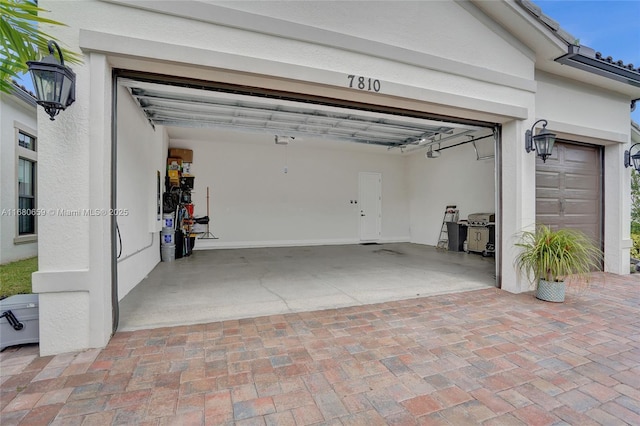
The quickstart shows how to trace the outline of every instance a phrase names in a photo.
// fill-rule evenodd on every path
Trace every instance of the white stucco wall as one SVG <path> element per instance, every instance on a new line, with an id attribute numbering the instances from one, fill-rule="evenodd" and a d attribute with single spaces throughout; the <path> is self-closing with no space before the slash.
<path id="1" fill-rule="evenodd" d="M 367 2 L 369 12 L 379 17 L 375 25 L 363 18 L 362 24 L 333 28 L 325 17 L 319 20 L 313 13 L 304 20 L 296 13 L 298 6 L 283 9 L 279 19 L 263 15 L 243 12 L 207 3 L 155 2 L 134 2 L 136 6 L 159 12 L 121 6 L 127 2 L 61 2 L 53 7 L 60 18 L 84 30 L 79 42 L 85 49 L 170 62 L 161 66 L 129 62 L 130 66 L 161 73 L 177 73 L 207 80 L 239 82 L 237 78 L 220 71 L 224 69 L 267 75 L 324 86 L 315 90 L 326 96 L 331 96 L 330 87 L 343 88 L 348 86 L 348 74 L 355 74 L 379 79 L 383 84 L 383 90 L 368 100 L 377 103 L 389 103 L 385 96 L 399 96 L 431 103 L 430 112 L 454 113 L 445 104 L 467 109 L 464 114 L 483 116 L 479 111 L 494 109 L 496 113 L 524 115 L 515 105 L 523 105 L 533 90 L 533 56 L 527 48 L 508 35 L 471 6 L 473 14 L 456 2 L 403 2 L 400 7 L 394 2 Z M 424 36 L 425 26 L 415 21 L 415 16 L 429 16 L 439 13 L 439 20 L 464 21 L 465 26 L 455 25 L 456 32 L 435 31 L 428 37 Z M 327 14 L 339 21 L 358 7 L 348 2 L 318 3 L 304 2 L 305 7 L 313 8 L 323 4 Z M 411 21 L 411 26 L 400 31 L 397 22 L 404 19 L 386 19 L 399 14 Z M 255 76 L 245 75 L 245 83 L 260 85 Z M 366 93 L 349 89 L 350 96 L 363 97 Z M 294 85 L 281 81 L 288 90 L 297 90 Z M 176 69 L 179 63 L 189 64 L 188 69 Z M 367 39 L 373 30 L 377 38 Z M 445 49 L 447 56 L 438 56 Z"/>
<path id="2" fill-rule="evenodd" d="M 1 181 L 0 190 L 0 210 L 7 210 L 0 218 L 0 264 L 6 263 L 35 256 L 37 255 L 37 241 L 32 241 L 27 243 L 14 241 L 17 236 L 17 217 L 11 212 L 18 207 L 17 186 L 17 169 L 18 159 L 16 151 L 17 145 L 17 129 L 23 130 L 29 134 L 37 137 L 36 108 L 12 95 L 0 94 L 0 177 Z"/>
<path id="3" fill-rule="evenodd" d="M 122 245 L 121 256 L 118 262 L 118 296 L 120 300 L 151 271 L 160 260 L 159 237 L 161 222 L 158 218 L 156 200 L 157 172 L 161 173 L 161 191 L 164 191 L 164 182 L 166 150 L 164 146 L 165 131 L 161 128 L 153 129 L 144 115 L 125 88 L 119 86 L 117 107 L 118 117 L 117 168 L 117 201 L 118 211 L 123 214 L 117 216 Z"/>
<path id="4" fill-rule="evenodd" d="M 626 96 L 605 91 L 586 85 L 559 78 L 546 73 L 537 73 L 538 91 L 536 95 L 536 117 L 549 119 L 548 129 L 556 133 L 564 139 L 604 146 L 604 247 L 605 257 L 604 266 L 606 271 L 622 274 L 629 273 L 629 256 L 632 243 L 630 237 L 630 171 L 623 168 L 623 156 L 631 137 L 629 119 L 629 102 Z"/>
<path id="5" fill-rule="evenodd" d="M 502 126 L 501 159 L 501 179 L 502 191 L 499 203 L 501 210 L 499 237 L 501 243 L 499 247 L 499 279 L 501 283 L 501 288 L 507 291 L 516 293 L 531 290 L 531 283 L 518 273 L 514 264 L 514 260 L 518 252 L 514 244 L 517 243 L 519 234 L 524 230 L 531 230 L 535 228 L 536 207 L 535 188 L 535 168 L 536 160 L 535 153 L 526 153 L 524 146 L 524 134 L 534 123 L 533 118 L 525 122 L 514 120 Z M 530 109 L 533 117 L 535 109 L 533 104 Z"/>
<path id="6" fill-rule="evenodd" d="M 406 1 L 380 2 L 332 2 L 329 8 L 325 2 L 316 2 L 310 5 L 305 2 L 275 1 L 264 2 L 256 1 L 223 1 L 216 4 L 237 10 L 308 25 L 395 46 L 399 48 L 420 52 L 514 75 L 531 79 L 533 70 L 523 58 L 528 56 L 528 49 L 516 42 L 514 38 L 498 32 L 481 20 L 482 13 L 471 5 L 464 5 L 451 1 L 426 2 Z M 505 41 L 505 36 L 514 43 L 508 47 Z"/>
<path id="7" fill-rule="evenodd" d="M 579 141 L 597 144 L 627 143 L 630 134 L 629 113 L 629 102 L 626 96 L 607 91 L 542 72 L 537 72 L 536 77 L 539 86 L 535 96 L 536 104 L 536 116 L 550 120 L 548 128 L 552 128 L 559 136 L 567 138 L 571 137 Z"/>
<path id="8" fill-rule="evenodd" d="M 310 138 L 299 138 L 287 146 L 275 144 L 273 135 L 216 130 L 212 129 L 208 140 L 171 140 L 170 147 L 192 149 L 194 153 L 193 172 L 195 176 L 195 187 L 192 195 L 196 216 L 204 216 L 206 212 L 206 187 L 210 186 L 210 229 L 220 240 L 198 240 L 195 248 L 333 244 L 359 243 L 359 206 L 349 202 L 358 199 L 358 172 L 378 172 L 382 174 L 382 230 L 381 241 L 409 241 L 407 187 L 405 181 L 404 158 L 383 150 L 351 149 L 333 143 L 331 148 L 323 147 L 323 141 L 311 142 Z"/>
<path id="9" fill-rule="evenodd" d="M 467 144 L 443 151 L 440 157 L 431 159 L 425 158 L 423 151 L 408 157 L 408 176 L 410 207 L 410 222 L 411 242 L 436 246 L 439 238 L 444 213 L 446 205 L 456 205 L 459 210 L 460 219 L 467 219 L 469 214 L 483 212 L 496 213 L 495 198 L 495 159 L 478 160 L 472 145 Z M 492 140 L 482 142 L 491 144 Z"/>
<path id="10" fill-rule="evenodd" d="M 103 346 L 107 343 L 111 333 L 111 218 L 110 214 L 111 124 L 111 71 L 103 54 L 85 54 L 83 65 L 73 66 L 76 76 L 76 102 L 52 122 L 42 109 L 38 108 L 40 150 L 38 154 L 40 206 L 53 212 L 39 221 L 39 269 L 32 277 L 33 292 L 39 293 L 40 313 L 40 354 L 46 355 Z M 60 38 L 73 44 L 73 29 L 61 26 Z"/>

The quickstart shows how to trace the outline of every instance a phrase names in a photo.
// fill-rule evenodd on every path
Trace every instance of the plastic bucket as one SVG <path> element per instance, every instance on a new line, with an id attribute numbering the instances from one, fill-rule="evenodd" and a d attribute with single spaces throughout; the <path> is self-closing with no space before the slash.
<path id="1" fill-rule="evenodd" d="M 164 262 L 171 262 L 175 260 L 175 245 L 173 244 L 163 244 L 161 247 L 161 260 Z"/>
<path id="2" fill-rule="evenodd" d="M 163 228 L 174 228 L 174 213 L 166 213 L 164 214 L 163 215 Z"/>
<path id="3" fill-rule="evenodd" d="M 164 245 L 175 245 L 175 230 L 172 228 L 168 228 L 164 227 L 166 228 L 162 228 L 161 235 L 161 244 Z"/>

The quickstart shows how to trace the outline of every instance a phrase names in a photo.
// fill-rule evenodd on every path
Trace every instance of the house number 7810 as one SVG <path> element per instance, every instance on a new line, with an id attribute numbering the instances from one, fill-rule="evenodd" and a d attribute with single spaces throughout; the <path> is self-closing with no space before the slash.
<path id="1" fill-rule="evenodd" d="M 381 84 L 379 80 L 368 77 L 353 75 L 347 75 L 349 82 L 348 88 L 356 88 L 360 90 L 365 90 L 370 91 L 379 92 L 381 88 Z"/>

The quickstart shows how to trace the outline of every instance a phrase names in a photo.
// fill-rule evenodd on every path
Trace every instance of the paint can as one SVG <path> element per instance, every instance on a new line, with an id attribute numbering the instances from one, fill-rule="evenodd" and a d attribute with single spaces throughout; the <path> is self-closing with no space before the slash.
<path id="1" fill-rule="evenodd" d="M 172 228 L 163 227 L 161 233 L 161 244 L 164 245 L 175 245 L 175 230 Z"/>
<path id="2" fill-rule="evenodd" d="M 175 260 L 175 244 L 164 244 L 162 245 L 161 246 L 161 260 L 164 262 L 171 262 Z"/>
<path id="3" fill-rule="evenodd" d="M 174 213 L 164 213 L 163 216 L 163 228 L 174 228 Z"/>

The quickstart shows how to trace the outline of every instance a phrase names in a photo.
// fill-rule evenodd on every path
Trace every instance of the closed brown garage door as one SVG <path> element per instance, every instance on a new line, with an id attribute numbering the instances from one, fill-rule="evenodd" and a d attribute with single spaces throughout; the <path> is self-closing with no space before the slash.
<path id="1" fill-rule="evenodd" d="M 556 142 L 553 151 L 553 155 L 544 163 L 538 157 L 536 167 L 536 222 L 556 228 L 568 228 L 579 229 L 591 237 L 598 246 L 602 248 L 602 151 L 600 147 L 575 144 L 564 142 Z"/>

